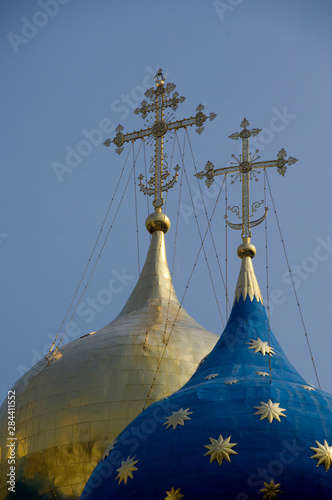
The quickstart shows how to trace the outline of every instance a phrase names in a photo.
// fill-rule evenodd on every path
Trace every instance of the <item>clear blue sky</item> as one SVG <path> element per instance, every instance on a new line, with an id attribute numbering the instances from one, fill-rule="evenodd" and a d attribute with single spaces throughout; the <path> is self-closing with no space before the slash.
<path id="1" fill-rule="evenodd" d="M 217 167 L 226 166 L 232 153 L 237 153 L 239 144 L 227 136 L 238 130 L 244 116 L 252 126 L 265 129 L 258 143 L 262 159 L 274 159 L 282 147 L 300 162 L 288 168 L 284 178 L 271 171 L 269 176 L 291 265 L 296 267 L 299 298 L 323 390 L 332 391 L 331 364 L 332 339 L 330 313 L 332 261 L 331 192 L 331 163 L 332 3 L 327 0 L 287 0 L 163 1 L 57 0 L 42 1 L 4 0 L 1 4 L 1 63 L 3 70 L 1 82 L 1 209 L 0 244 L 1 266 L 1 399 L 19 377 L 24 367 L 31 367 L 39 358 L 57 332 L 86 264 L 120 174 L 129 146 L 120 157 L 110 148 L 93 144 L 114 136 L 112 128 L 121 122 L 127 132 L 144 127 L 143 119 L 131 112 L 142 101 L 142 87 L 153 86 L 152 74 L 161 66 L 186 100 L 175 113 L 177 118 L 192 116 L 199 102 L 219 116 L 207 124 L 201 137 L 190 129 L 190 138 L 198 168 L 202 169 L 208 159 Z M 114 276 L 120 291 L 94 313 L 75 316 L 72 339 L 98 329 L 112 320 L 122 308 L 138 276 L 134 190 L 131 182 L 106 246 L 83 301 L 105 296 L 102 292 Z M 271 326 L 289 358 L 308 382 L 317 386 L 293 293 L 284 275 L 287 268 L 271 205 L 269 200 L 269 285 L 279 303 L 271 314 Z M 193 216 L 186 215 L 191 202 L 188 188 L 184 180 L 173 283 L 181 300 L 199 245 L 199 237 Z M 219 334 L 223 330 L 213 294 L 205 262 L 201 255 L 184 304 L 185 309 L 205 327 Z M 254 264 L 262 291 L 266 296 L 264 226 L 253 229 L 253 242 L 258 249 Z M 236 254 L 240 234 L 228 234 L 229 292 L 232 299 L 240 264 Z M 212 222 L 221 265 L 225 268 L 224 198 Z M 170 193 L 166 210 L 174 225 L 167 237 L 168 260 L 171 269 L 179 190 L 179 185 Z M 143 224 L 147 214 L 146 197 L 138 193 L 140 261 L 142 267 L 149 240 Z M 207 238 L 207 251 L 222 312 L 225 316 L 225 297 L 211 241 Z M 197 208 L 200 202 L 188 143 L 185 159 Z M 229 204 L 239 204 L 240 187 L 239 183 L 229 186 Z M 262 175 L 251 201 L 264 197 Z M 144 158 L 140 154 L 136 167 L 136 178 L 144 169 Z M 212 191 L 206 207 L 210 215 L 216 198 Z M 198 220 L 203 232 L 206 226 L 205 214 L 199 210 Z M 54 164 L 68 167 L 61 175 L 55 173 Z M 120 283 L 117 273 L 131 277 Z M 174 162 L 180 162 L 178 150 L 174 150 Z M 167 152 L 171 158 L 172 144 L 169 140 Z M 99 129 L 99 134 L 89 135 L 92 129 Z"/>

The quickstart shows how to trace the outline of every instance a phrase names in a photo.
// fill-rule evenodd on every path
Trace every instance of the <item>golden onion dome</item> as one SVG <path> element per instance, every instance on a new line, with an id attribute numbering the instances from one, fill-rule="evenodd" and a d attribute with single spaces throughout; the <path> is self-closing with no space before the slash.
<path id="1" fill-rule="evenodd" d="M 45 357 L 13 386 L 16 393 L 16 434 L 17 438 L 16 459 L 16 492 L 22 494 L 20 498 L 50 498 L 77 499 L 90 475 L 107 446 L 142 410 L 147 400 L 150 404 L 174 392 L 184 385 L 195 371 L 200 360 L 214 348 L 218 336 L 206 330 L 192 319 L 180 305 L 174 289 L 167 263 L 164 236 L 170 225 L 169 220 L 164 214 L 156 213 L 147 218 L 147 228 L 152 237 L 145 264 L 138 281 L 124 308 L 114 321 L 95 333 L 84 336 L 63 346 L 49 362 Z M 0 471 L 1 485 L 0 499 L 7 498 L 7 405 L 6 400 L 0 411 L 1 467 Z M 146 434 L 150 430 L 147 423 Z"/>

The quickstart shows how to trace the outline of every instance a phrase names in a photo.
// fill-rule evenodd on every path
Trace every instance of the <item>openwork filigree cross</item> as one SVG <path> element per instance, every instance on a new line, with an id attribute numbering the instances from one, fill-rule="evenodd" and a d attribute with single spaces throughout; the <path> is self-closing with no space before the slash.
<path id="1" fill-rule="evenodd" d="M 250 215 L 249 192 L 249 183 L 251 174 L 255 175 L 254 172 L 257 169 L 264 169 L 270 167 L 276 167 L 280 175 L 284 176 L 287 168 L 286 164 L 291 165 L 299 160 L 292 157 L 287 158 L 287 155 L 284 149 L 280 150 L 277 156 L 277 160 L 269 161 L 254 161 L 260 158 L 257 154 L 258 150 L 253 154 L 249 153 L 249 137 L 258 135 L 261 129 L 248 130 L 249 122 L 244 118 L 241 124 L 242 131 L 233 133 L 229 137 L 235 140 L 242 139 L 242 154 L 238 158 L 232 155 L 237 163 L 229 167 L 225 168 L 214 169 L 214 165 L 208 161 L 204 170 L 194 175 L 200 179 L 206 177 L 206 184 L 209 188 L 214 181 L 214 175 L 224 175 L 233 172 L 238 172 L 241 178 L 242 188 L 242 213 L 241 217 L 239 207 L 228 208 L 242 219 L 242 223 L 238 224 L 232 223 L 226 219 L 227 224 L 233 229 L 242 230 L 241 238 L 251 238 L 250 228 L 258 225 L 265 219 L 267 212 L 265 208 L 265 214 L 257 220 L 253 221 L 250 220 L 254 213 L 261 204 L 258 202 L 253 203 L 252 208 L 252 212 Z"/>
<path id="2" fill-rule="evenodd" d="M 107 139 L 103 144 L 108 147 L 112 142 L 117 146 L 116 151 L 119 155 L 123 150 L 124 143 L 147 137 L 155 142 L 155 152 L 150 169 L 150 172 L 154 174 L 146 185 L 142 183 L 143 175 L 139 176 L 141 190 L 145 194 L 154 195 L 153 207 L 160 210 L 164 202 L 162 193 L 173 187 L 177 179 L 179 167 L 175 168 L 176 173 L 168 183 L 164 183 L 169 175 L 167 170 L 167 166 L 164 167 L 165 156 L 164 151 L 164 136 L 169 132 L 173 132 L 179 129 L 194 125 L 197 127 L 196 132 L 200 134 L 204 129 L 203 124 L 208 118 L 212 120 L 217 116 L 212 112 L 208 117 L 203 113 L 204 107 L 200 104 L 196 109 L 196 115 L 187 119 L 172 121 L 173 113 L 169 112 L 165 117 L 165 112 L 166 108 L 170 108 L 174 111 L 178 108 L 178 104 L 183 102 L 185 98 L 174 91 L 176 87 L 172 82 L 165 85 L 165 80 L 161 68 L 155 76 L 156 88 L 151 88 L 146 91 L 145 96 L 152 102 L 149 105 L 145 99 L 143 100 L 140 107 L 135 110 L 135 114 L 141 114 L 142 118 L 148 121 L 148 113 L 154 113 L 154 121 L 148 128 L 132 133 L 123 134 L 123 128 L 120 124 L 116 130 L 117 134 L 113 140 Z"/>

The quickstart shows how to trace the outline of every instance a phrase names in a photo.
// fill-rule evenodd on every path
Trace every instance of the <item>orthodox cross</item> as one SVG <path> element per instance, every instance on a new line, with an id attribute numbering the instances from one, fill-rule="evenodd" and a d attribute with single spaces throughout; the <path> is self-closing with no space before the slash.
<path id="1" fill-rule="evenodd" d="M 291 165 L 299 160 L 292 157 L 287 158 L 287 155 L 284 149 L 280 150 L 277 156 L 277 160 L 254 162 L 261 157 L 257 156 L 258 150 L 253 154 L 249 153 L 249 137 L 258 135 L 261 129 L 248 130 L 249 122 L 244 118 L 241 124 L 242 131 L 233 133 L 229 137 L 235 140 L 242 139 L 242 154 L 238 158 L 232 155 L 237 163 L 225 168 L 214 169 L 214 165 L 208 161 L 204 170 L 194 175 L 200 179 L 206 177 L 206 184 L 209 188 L 214 181 L 214 175 L 224 175 L 232 172 L 239 173 L 236 175 L 241 177 L 242 189 L 242 213 L 241 217 L 238 205 L 228 209 L 237 214 L 239 218 L 242 218 L 242 223 L 238 224 L 232 223 L 226 219 L 227 224 L 232 228 L 238 230 L 242 229 L 242 238 L 251 238 L 250 228 L 259 225 L 265 218 L 267 214 L 267 208 L 265 208 L 265 214 L 260 218 L 254 221 L 250 220 L 253 214 L 262 203 L 256 202 L 252 204 L 252 212 L 250 215 L 249 194 L 249 181 L 252 175 L 255 176 L 255 169 L 264 169 L 270 167 L 276 167 L 280 175 L 284 176 L 287 168 L 286 164 Z"/>
<path id="2" fill-rule="evenodd" d="M 120 124 L 116 129 L 117 134 L 113 140 L 107 139 L 103 144 L 108 147 L 112 142 L 117 146 L 116 151 L 119 155 L 123 150 L 123 143 L 148 138 L 155 141 L 155 154 L 149 171 L 154 174 L 147 183 L 148 185 L 143 184 L 143 175 L 139 175 L 140 185 L 140 189 L 145 194 L 154 195 L 153 206 L 160 211 L 164 201 L 161 193 L 173 187 L 177 179 L 179 167 L 174 168 L 176 172 L 174 176 L 168 183 L 164 183 L 169 175 L 166 165 L 164 168 L 165 155 L 164 152 L 164 137 L 166 133 L 176 131 L 181 128 L 186 128 L 193 125 L 197 127 L 196 132 L 200 134 L 204 129 L 203 125 L 208 117 L 211 121 L 217 116 L 213 113 L 207 116 L 203 113 L 204 107 L 200 104 L 196 109 L 196 115 L 187 119 L 172 121 L 173 113 L 169 113 L 165 117 L 165 109 L 170 108 L 174 111 L 178 108 L 178 104 L 184 101 L 185 97 L 179 96 L 178 92 L 174 92 L 176 86 L 172 83 L 165 84 L 165 78 L 160 68 L 155 76 L 156 88 L 151 88 L 146 91 L 145 96 L 152 102 L 149 105 L 146 100 L 142 101 L 141 106 L 134 111 L 135 114 L 141 114 L 142 118 L 146 120 L 149 113 L 154 112 L 154 122 L 147 128 L 132 133 L 122 134 L 123 127 Z"/>

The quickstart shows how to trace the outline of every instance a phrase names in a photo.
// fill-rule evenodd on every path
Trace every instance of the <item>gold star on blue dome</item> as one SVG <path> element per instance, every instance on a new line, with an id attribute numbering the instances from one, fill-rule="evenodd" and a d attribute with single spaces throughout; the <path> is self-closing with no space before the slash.
<path id="1" fill-rule="evenodd" d="M 262 341 L 259 337 L 257 340 L 250 339 L 250 341 L 251 345 L 250 345 L 249 349 L 254 349 L 254 353 L 261 352 L 264 357 L 266 353 L 272 356 L 274 353 L 275 355 L 274 349 L 270 347 L 266 341 Z"/>
<path id="2" fill-rule="evenodd" d="M 256 374 L 260 376 L 266 377 L 270 375 L 266 372 L 262 371 L 257 371 Z"/>
<path id="3" fill-rule="evenodd" d="M 110 453 L 114 448 L 116 443 L 117 443 L 117 439 L 115 439 L 106 449 L 101 458 L 100 462 L 104 460 Z"/>
<path id="4" fill-rule="evenodd" d="M 194 412 L 189 412 L 190 407 L 185 410 L 182 407 L 181 409 L 177 411 L 173 411 L 171 416 L 165 418 L 166 421 L 165 421 L 163 425 L 167 425 L 166 429 L 167 429 L 172 426 L 174 431 L 174 429 L 178 426 L 176 425 L 184 425 L 184 421 L 186 420 L 190 420 L 190 419 L 189 415 L 193 413 Z"/>
<path id="5" fill-rule="evenodd" d="M 205 380 L 210 380 L 217 377 L 219 374 L 217 373 L 215 374 L 211 374 L 205 377 Z"/>
<path id="6" fill-rule="evenodd" d="M 332 465 L 332 447 L 329 446 L 326 440 L 324 440 L 324 445 L 321 444 L 317 441 L 316 441 L 318 448 L 314 447 L 310 447 L 310 448 L 317 453 L 311 457 L 309 458 L 314 458 L 318 459 L 317 467 L 322 464 L 324 464 L 327 473 L 329 469 Z"/>
<path id="7" fill-rule="evenodd" d="M 132 480 L 133 479 L 133 475 L 132 473 L 137 470 L 138 470 L 135 466 L 135 464 L 140 460 L 135 460 L 135 456 L 131 458 L 128 455 L 128 457 L 124 462 L 123 460 L 119 469 L 117 469 L 118 474 L 115 480 L 119 479 L 119 486 L 123 480 L 126 485 L 129 476 Z"/>
<path id="8" fill-rule="evenodd" d="M 164 500 L 181 500 L 184 496 L 184 495 L 180 493 L 180 489 L 179 487 L 176 491 L 174 487 L 173 488 L 172 486 L 171 491 L 166 491 L 167 497 L 166 496 Z"/>
<path id="9" fill-rule="evenodd" d="M 211 445 L 204 445 L 209 451 L 203 456 L 210 455 L 210 463 L 217 460 L 220 466 L 224 459 L 231 463 L 229 455 L 238 453 L 231 449 L 238 444 L 236 443 L 230 443 L 231 436 L 225 439 L 224 440 L 221 434 L 217 440 L 210 437 Z"/>
<path id="10" fill-rule="evenodd" d="M 280 484 L 281 483 L 275 484 L 273 478 L 270 483 L 266 483 L 264 480 L 264 483 L 265 487 L 259 491 L 264 494 L 263 499 L 276 500 L 278 499 L 279 495 L 282 492 L 279 490 Z"/>
<path id="11" fill-rule="evenodd" d="M 254 408 L 258 410 L 254 415 L 261 415 L 260 421 L 261 420 L 267 418 L 270 424 L 271 422 L 272 424 L 273 419 L 275 419 L 280 422 L 280 416 L 287 417 L 281 412 L 286 411 L 286 410 L 282 408 L 279 408 L 280 403 L 274 403 L 269 399 L 267 403 L 261 402 L 261 406 L 255 407 Z"/>

